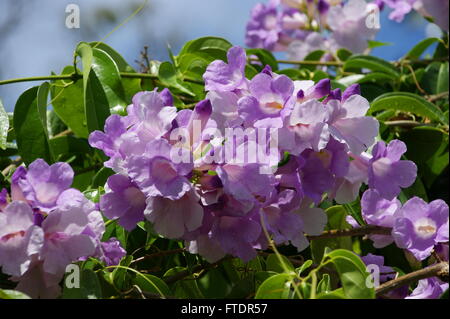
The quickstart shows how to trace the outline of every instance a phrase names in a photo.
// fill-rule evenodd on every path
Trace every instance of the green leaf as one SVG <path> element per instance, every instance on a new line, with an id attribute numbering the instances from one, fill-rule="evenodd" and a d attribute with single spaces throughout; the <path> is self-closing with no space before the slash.
<path id="1" fill-rule="evenodd" d="M 282 255 L 277 256 L 276 254 L 271 254 L 267 257 L 266 262 L 266 270 L 269 271 L 273 271 L 279 273 L 283 273 L 287 271 L 289 272 L 293 272 L 294 268 L 292 264 L 287 257 L 286 257 Z"/>
<path id="2" fill-rule="evenodd" d="M 347 49 L 343 48 L 341 48 L 336 51 L 337 58 L 338 57 L 341 61 L 345 61 L 350 57 L 351 57 L 353 53 Z"/>
<path id="3" fill-rule="evenodd" d="M 278 62 L 270 51 L 260 48 L 258 49 L 246 49 L 247 55 L 249 58 L 252 54 L 253 55 L 257 56 L 259 60 L 262 64 L 262 67 L 266 66 L 264 65 L 268 65 L 272 68 L 273 72 L 278 70 Z"/>
<path id="4" fill-rule="evenodd" d="M 160 64 L 158 76 L 160 80 L 163 85 L 168 87 L 177 89 L 183 93 L 194 97 L 195 95 L 187 86 L 187 85 L 183 83 L 177 78 L 176 71 L 172 64 L 168 62 L 164 62 Z"/>
<path id="5" fill-rule="evenodd" d="M 87 43 L 81 42 L 77 47 L 76 52 L 81 57 L 83 66 L 84 100 L 84 106 L 87 124 L 89 132 L 103 129 L 104 123 L 111 112 L 115 113 L 124 114 L 127 104 L 125 101 L 125 92 L 122 83 L 118 67 L 109 54 L 104 51 L 97 48 L 93 48 Z"/>
<path id="6" fill-rule="evenodd" d="M 31 299 L 30 297 L 23 293 L 19 291 L 15 290 L 0 289 L 0 299 Z"/>
<path id="7" fill-rule="evenodd" d="M 386 46 L 390 46 L 394 43 L 386 42 L 382 42 L 378 41 L 368 40 L 368 48 L 371 49 L 378 47 Z"/>
<path id="8" fill-rule="evenodd" d="M 188 42 L 184 45 L 179 54 L 174 60 L 176 61 L 175 68 L 179 70 L 182 77 L 187 77 L 199 81 L 203 81 L 203 75 L 208 65 L 215 60 L 221 60 L 226 61 L 228 49 L 232 46 L 229 42 L 221 38 L 215 37 L 203 37 Z"/>
<path id="9" fill-rule="evenodd" d="M 352 242 L 350 237 L 339 237 L 341 238 L 318 239 L 312 240 L 310 245 L 313 259 L 316 263 L 320 263 L 325 252 L 326 248 L 335 249 L 341 248 L 350 249 L 352 248 Z M 337 230 L 347 229 L 351 227 L 346 221 L 347 213 L 343 206 L 333 206 L 325 210 L 328 219 L 327 224 L 325 228 L 326 230 L 339 229 Z"/>
<path id="10" fill-rule="evenodd" d="M 307 269 L 313 264 L 313 261 L 309 259 L 305 261 L 300 267 L 296 268 L 297 273 L 299 276 Z"/>
<path id="11" fill-rule="evenodd" d="M 368 288 L 366 284 L 366 279 L 368 275 L 366 271 L 366 267 L 365 265 L 358 256 L 350 251 L 342 249 L 338 249 L 330 252 L 325 256 L 330 258 L 339 274 L 340 280 L 346 297 L 353 299 L 371 299 L 375 298 L 375 292 L 373 288 Z"/>
<path id="12" fill-rule="evenodd" d="M 330 292 L 331 288 L 331 283 L 329 274 L 325 274 L 327 273 L 323 274 L 322 278 L 319 282 L 317 286 L 317 292 L 320 294 L 325 294 Z"/>
<path id="13" fill-rule="evenodd" d="M 407 146 L 406 158 L 415 162 L 418 166 L 418 172 L 427 188 L 430 188 L 438 176 L 442 173 L 449 163 L 448 149 L 449 137 L 439 129 L 431 127 L 416 127 L 404 133 L 400 136 Z"/>
<path id="14" fill-rule="evenodd" d="M 292 277 L 287 274 L 279 274 L 270 277 L 261 284 L 256 292 L 255 299 L 287 299 L 292 296 L 291 289 L 292 281 Z"/>
<path id="15" fill-rule="evenodd" d="M 47 135 L 47 127 L 42 125 L 42 121 L 40 115 L 37 104 L 38 87 L 33 87 L 24 92 L 19 98 L 14 108 L 13 123 L 19 153 L 26 164 L 29 164 L 40 157 L 49 163 L 52 163 L 52 157 Z"/>
<path id="16" fill-rule="evenodd" d="M 304 59 L 304 61 L 320 61 L 320 60 L 325 53 L 325 51 L 321 50 L 315 50 L 317 51 L 310 52 Z M 312 71 L 313 71 L 318 68 L 317 67 L 316 65 L 303 65 L 302 64 L 301 69 L 306 69 Z"/>
<path id="17" fill-rule="evenodd" d="M 412 59 L 419 59 L 423 53 L 428 47 L 434 43 L 442 41 L 438 38 L 428 38 L 421 41 L 412 48 L 405 56 L 405 58 Z"/>
<path id="18" fill-rule="evenodd" d="M 144 291 L 158 295 L 163 297 L 172 295 L 171 294 L 170 289 L 165 282 L 161 279 L 153 275 L 147 274 L 143 274 L 135 276 L 134 283 L 137 285 Z"/>
<path id="19" fill-rule="evenodd" d="M 59 136 L 49 140 L 49 143 L 53 151 L 53 153 L 56 159 L 60 156 L 65 155 L 77 155 L 84 156 L 87 154 L 93 154 L 93 150 L 85 139 L 80 139 L 73 136 Z"/>
<path id="20" fill-rule="evenodd" d="M 354 68 L 368 69 L 372 71 L 376 71 L 390 74 L 397 78 L 399 74 L 396 68 L 392 64 L 387 61 L 373 56 L 361 55 L 354 55 L 345 61 L 344 65 L 344 69 L 346 70 Z"/>
<path id="21" fill-rule="evenodd" d="M 425 68 L 425 72 L 420 80 L 420 84 L 421 86 L 427 93 L 432 94 L 437 94 L 438 80 L 441 67 L 442 63 L 435 61 L 431 63 Z"/>
<path id="22" fill-rule="evenodd" d="M 196 299 L 205 298 L 198 286 L 197 282 L 192 275 L 191 275 L 184 278 L 183 280 L 179 280 L 172 284 L 170 288 L 174 292 L 174 296 L 178 298 L 186 299 L 187 298 L 191 298 Z M 163 278 L 171 277 L 171 276 L 175 275 L 180 272 L 186 271 L 188 268 L 178 266 L 168 270 L 164 275 Z"/>
<path id="23" fill-rule="evenodd" d="M 102 291 L 99 279 L 96 273 L 90 269 L 83 269 L 80 274 L 80 288 L 68 288 L 66 283 L 64 286 L 62 297 L 64 299 L 102 299 Z M 65 278 L 64 282 L 71 274 L 69 273 Z"/>
<path id="24" fill-rule="evenodd" d="M 318 294 L 316 298 L 319 299 L 347 299 L 344 292 L 343 288 L 340 288 L 333 291 L 326 293 L 322 293 Z"/>
<path id="25" fill-rule="evenodd" d="M 209 298 L 224 298 L 230 293 L 232 289 L 232 285 L 230 281 L 224 273 L 224 272 L 219 269 L 211 269 L 203 276 L 197 280 L 198 285 L 203 295 Z"/>
<path id="26" fill-rule="evenodd" d="M 127 63 L 125 59 L 116 51 L 112 48 L 106 44 L 102 42 L 90 42 L 89 45 L 94 48 L 95 47 L 102 50 L 108 54 L 113 60 L 116 64 L 120 72 L 136 73 L 135 69 Z M 132 98 L 137 92 L 142 91 L 141 84 L 141 79 L 137 78 L 122 78 L 122 85 L 125 92 L 125 100 L 127 104 L 131 103 Z"/>
<path id="27" fill-rule="evenodd" d="M 208 36 L 210 37 L 204 37 L 192 40 L 186 43 L 181 50 L 178 56 L 179 57 L 187 53 L 194 53 L 198 52 L 205 53 L 215 60 L 216 59 L 224 60 L 225 62 L 227 52 L 232 46 L 232 44 L 226 40 L 222 38 Z"/>
<path id="28" fill-rule="evenodd" d="M 448 92 L 449 88 L 449 64 L 450 63 L 446 62 L 441 64 L 438 75 L 436 89 L 436 93 L 438 94 L 444 92 Z"/>
<path id="29" fill-rule="evenodd" d="M 440 109 L 436 105 L 413 93 L 401 92 L 392 92 L 383 94 L 372 101 L 371 106 L 368 112 L 370 114 L 377 111 L 393 109 L 394 110 L 412 113 L 448 125 L 448 120 Z"/>
<path id="30" fill-rule="evenodd" d="M 88 132 L 92 132 L 96 130 L 103 130 L 105 121 L 110 116 L 110 110 L 108 100 L 101 83 L 96 74 L 92 69 L 87 80 L 84 93 L 84 100 L 85 110 Z"/>
<path id="31" fill-rule="evenodd" d="M 4 107 L 2 102 L 0 98 L 0 148 L 4 150 L 6 149 L 7 138 L 9 127 L 9 120 L 8 115 L 4 108 Z"/>
<path id="32" fill-rule="evenodd" d="M 83 138 L 87 138 L 89 134 L 88 130 L 84 108 L 84 100 L 83 81 L 78 81 L 71 84 L 66 80 L 58 80 L 53 82 L 53 85 L 51 89 L 51 94 L 53 109 L 58 116 L 72 131 L 77 136 Z M 72 74 L 74 70 L 73 66 L 67 66 L 62 70 L 61 74 Z"/>
<path id="33" fill-rule="evenodd" d="M 105 185 L 108 178 L 109 177 L 114 174 L 114 171 L 111 169 L 107 167 L 102 167 L 95 175 L 92 181 L 91 187 L 96 188 L 100 186 L 104 186 Z"/>

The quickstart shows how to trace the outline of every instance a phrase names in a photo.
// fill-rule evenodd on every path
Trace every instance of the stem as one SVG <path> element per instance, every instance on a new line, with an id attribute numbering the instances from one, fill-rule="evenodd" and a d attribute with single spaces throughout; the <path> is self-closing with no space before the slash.
<path id="1" fill-rule="evenodd" d="M 390 235 L 392 230 L 392 229 L 387 227 L 377 226 L 369 225 L 371 226 L 363 226 L 358 228 L 339 230 L 332 230 L 326 231 L 319 235 L 312 236 L 310 235 L 306 237 L 310 240 L 314 240 L 328 238 L 342 237 L 351 236 L 360 236 L 373 234 L 382 235 Z"/>
<path id="2" fill-rule="evenodd" d="M 151 259 L 164 256 L 186 252 L 186 249 L 182 248 L 178 248 L 180 249 L 176 249 L 165 251 L 161 251 L 138 258 L 132 261 L 132 264 L 138 262 L 149 259 Z"/>
<path id="3" fill-rule="evenodd" d="M 398 120 L 396 121 L 388 121 L 384 122 L 385 125 L 390 126 L 411 127 L 424 126 L 432 126 L 431 124 L 423 123 L 418 122 L 409 120 Z"/>
<path id="4" fill-rule="evenodd" d="M 221 264 L 222 262 L 231 258 L 233 258 L 231 256 L 227 256 L 216 262 L 211 264 L 202 265 L 198 265 L 192 268 L 192 270 L 185 270 L 175 274 L 175 275 L 165 278 L 164 280 L 166 284 L 171 284 L 175 282 L 183 279 L 195 273 L 199 272 L 203 270 L 207 270 L 215 268 Z"/>
<path id="5" fill-rule="evenodd" d="M 447 97 L 448 97 L 449 93 L 447 90 L 446 92 L 438 93 L 440 94 L 432 95 L 428 96 L 427 100 L 431 102 L 433 102 L 440 99 Z"/>
<path id="6" fill-rule="evenodd" d="M 21 78 L 2 80 L 0 81 L 0 85 L 22 82 L 35 81 L 58 80 L 67 80 L 67 79 L 75 81 L 82 78 L 82 75 L 77 73 L 71 73 L 73 74 L 61 75 L 57 75 L 41 76 Z M 147 78 L 154 79 L 158 79 L 158 76 L 152 74 L 142 73 L 120 72 L 121 78 L 138 78 L 142 79 Z M 200 84 L 203 84 L 203 82 L 195 79 L 185 77 L 183 81 Z"/>
<path id="7" fill-rule="evenodd" d="M 400 287 L 408 285 L 413 282 L 423 279 L 433 277 L 438 277 L 442 280 L 448 282 L 449 270 L 449 266 L 448 262 L 441 262 L 430 266 L 410 273 L 392 280 L 384 283 L 377 288 L 376 289 L 376 295 L 380 296 L 390 291 Z"/>
<path id="8" fill-rule="evenodd" d="M 82 76 L 76 73 L 72 73 L 74 74 L 63 75 L 59 75 L 39 76 L 34 77 L 18 78 L 14 79 L 2 80 L 0 81 L 0 85 L 2 85 L 21 82 L 36 81 L 57 80 L 63 80 L 67 79 L 75 81 L 76 80 L 82 77 Z"/>

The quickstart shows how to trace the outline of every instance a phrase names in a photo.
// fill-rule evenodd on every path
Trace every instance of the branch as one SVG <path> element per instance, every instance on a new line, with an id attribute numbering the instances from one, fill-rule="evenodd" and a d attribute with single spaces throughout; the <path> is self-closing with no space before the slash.
<path id="1" fill-rule="evenodd" d="M 0 80 L 0 85 L 10 84 L 15 83 L 22 82 L 35 81 L 58 80 L 70 80 L 75 81 L 81 79 L 83 75 L 76 73 L 64 75 L 55 75 L 41 76 L 20 78 L 4 80 Z M 153 79 L 158 79 L 158 76 L 153 74 L 143 73 L 120 72 L 121 78 L 135 78 L 146 79 L 144 78 Z M 185 77 L 182 79 L 186 82 L 196 83 L 199 84 L 203 84 L 203 82 L 192 78 Z"/>
<path id="2" fill-rule="evenodd" d="M 391 228 L 379 226 L 370 225 L 368 226 L 364 226 L 357 228 L 348 229 L 340 230 L 332 230 L 326 231 L 319 235 L 309 235 L 306 237 L 310 240 L 314 240 L 328 238 L 342 237 L 351 236 L 377 235 L 390 235 L 392 230 Z"/>
<path id="3" fill-rule="evenodd" d="M 442 92 L 438 94 L 434 95 L 431 95 L 427 97 L 427 100 L 431 102 L 433 102 L 440 99 L 447 97 L 448 97 L 449 93 L 447 90 L 446 92 Z"/>
<path id="4" fill-rule="evenodd" d="M 405 275 L 384 283 L 377 288 L 376 289 L 376 295 L 380 296 L 390 291 L 400 287 L 408 285 L 413 282 L 423 279 L 433 277 L 439 277 L 442 281 L 448 282 L 449 276 L 449 266 L 448 262 L 441 262 L 419 270 Z"/>
<path id="5" fill-rule="evenodd" d="M 169 255 L 176 254 L 184 252 L 186 252 L 188 251 L 184 248 L 178 248 L 180 249 L 176 249 L 164 251 L 160 251 L 152 254 L 146 255 L 142 257 L 136 259 L 131 262 L 133 264 L 144 260 L 157 258 L 159 257 L 163 257 Z"/>
<path id="6" fill-rule="evenodd" d="M 425 123 L 421 123 L 416 121 L 406 120 L 396 120 L 394 121 L 385 121 L 384 124 L 388 126 L 392 126 L 409 127 L 428 126 L 434 126 L 431 124 Z"/>

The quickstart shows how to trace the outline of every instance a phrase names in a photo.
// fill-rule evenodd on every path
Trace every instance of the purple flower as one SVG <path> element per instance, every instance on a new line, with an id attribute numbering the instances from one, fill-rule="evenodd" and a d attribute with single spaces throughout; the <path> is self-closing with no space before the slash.
<path id="1" fill-rule="evenodd" d="M 445 31 L 449 31 L 449 0 L 436 0 L 432 1 L 428 0 L 422 0 L 417 2 L 423 6 L 418 11 L 425 16 L 430 16 L 433 18 L 433 22 Z"/>
<path id="2" fill-rule="evenodd" d="M 329 114 L 329 117 L 327 121 L 329 127 L 328 129 L 331 135 L 339 142 L 347 144 L 351 152 L 355 154 L 359 154 L 364 151 L 373 144 L 378 133 L 379 125 L 378 121 L 375 118 L 365 115 L 370 106 L 367 100 L 361 96 L 356 94 L 351 96 L 343 102 L 334 99 L 327 102 L 327 106 Z"/>
<path id="3" fill-rule="evenodd" d="M 333 41 L 331 41 L 323 35 L 317 32 L 305 32 L 301 38 L 295 39 L 288 45 L 287 50 L 288 59 L 292 61 L 302 61 L 310 53 L 314 51 L 321 50 L 329 52 L 335 52 L 338 48 Z"/>
<path id="4" fill-rule="evenodd" d="M 262 230 L 259 223 L 247 217 L 221 216 L 216 219 L 212 227 L 211 232 L 212 239 L 220 243 L 222 250 L 227 253 L 240 258 L 245 262 L 246 262 L 256 257 L 256 252 L 253 247 L 260 235 Z"/>
<path id="5" fill-rule="evenodd" d="M 308 22 L 308 16 L 305 14 L 295 9 L 291 8 L 286 8 L 288 9 L 283 10 L 280 20 L 281 20 L 282 29 L 286 31 L 289 30 L 296 30 L 304 27 Z"/>
<path id="6" fill-rule="evenodd" d="M 219 130 L 223 133 L 225 132 L 225 128 L 233 127 L 241 124 L 242 120 L 239 116 L 238 109 L 238 101 L 239 97 L 235 93 L 226 91 L 211 91 L 207 94 L 206 98 L 210 100 L 212 107 L 211 119 L 215 121 Z"/>
<path id="7" fill-rule="evenodd" d="M 330 197 L 335 199 L 337 203 L 341 204 L 353 202 L 357 197 L 359 193 L 360 188 L 363 182 L 367 184 L 367 166 L 357 159 L 350 161 L 347 174 L 343 177 L 336 180 L 333 192 Z"/>
<path id="8" fill-rule="evenodd" d="M 176 116 L 176 107 L 165 106 L 166 101 L 162 98 L 160 93 L 155 91 L 150 92 L 146 91 L 137 93 L 133 98 L 133 104 L 127 108 L 129 120 L 129 122 L 135 123 L 130 130 L 138 135 L 139 139 L 145 142 L 148 142 L 163 137 L 172 127 L 172 123 Z"/>
<path id="9" fill-rule="evenodd" d="M 249 86 L 250 95 L 242 98 L 238 101 L 238 112 L 248 125 L 254 124 L 258 126 L 255 122 L 266 118 L 280 118 L 280 126 L 282 125 L 281 119 L 291 112 L 291 108 L 292 94 L 294 90 L 294 84 L 287 76 L 283 75 L 273 78 L 271 76 L 264 73 L 260 73 L 251 80 Z"/>
<path id="10" fill-rule="evenodd" d="M 379 281 L 381 283 L 391 280 L 395 279 L 398 273 L 391 267 L 384 265 L 384 257 L 375 255 L 369 253 L 368 255 L 361 257 L 362 261 L 364 262 L 366 266 L 372 266 L 378 267 Z M 405 285 L 390 291 L 384 294 L 379 298 L 388 299 L 403 299 L 407 296 L 408 292 L 408 285 Z"/>
<path id="11" fill-rule="evenodd" d="M 171 161 L 171 146 L 165 139 L 161 139 L 148 142 L 144 155 L 140 156 L 131 156 L 126 162 L 125 167 L 128 173 L 131 178 L 147 196 L 160 196 L 172 199 L 178 199 L 191 189 L 192 185 L 186 177 L 192 170 L 192 163 L 182 163 L 176 164 Z"/>
<path id="12" fill-rule="evenodd" d="M 94 239 L 90 236 L 83 233 L 89 223 L 89 219 L 82 207 L 73 206 L 62 209 L 57 209 L 47 216 L 42 225 L 42 229 L 45 234 L 45 242 L 39 254 L 39 259 L 43 261 L 43 270 L 47 273 L 62 277 L 63 276 L 67 265 L 83 256 L 89 256 L 94 254 L 96 249 L 96 244 Z"/>
<path id="13" fill-rule="evenodd" d="M 156 231 L 160 234 L 168 238 L 177 239 L 182 238 L 184 234 L 195 230 L 201 226 L 203 218 L 203 209 L 199 202 L 199 197 L 195 190 L 191 190 L 178 199 L 172 199 L 156 196 L 158 197 L 147 197 L 147 205 L 144 212 L 146 219 L 152 222 Z"/>
<path id="14" fill-rule="evenodd" d="M 110 219 L 119 219 L 118 223 L 127 230 L 130 231 L 135 228 L 136 224 L 144 219 L 144 210 L 146 206 L 146 197 L 138 187 L 126 176 L 118 174 L 108 177 L 107 184 L 110 190 L 100 198 L 100 208 L 106 217 Z"/>
<path id="15" fill-rule="evenodd" d="M 383 0 L 385 4 L 393 10 L 389 15 L 389 19 L 393 20 L 397 22 L 402 22 L 404 18 L 404 16 L 408 14 L 413 8 L 414 3 L 419 1 L 417 0 Z"/>
<path id="16" fill-rule="evenodd" d="M 327 16 L 327 21 L 332 32 L 332 38 L 339 46 L 347 49 L 355 53 L 362 53 L 367 47 L 368 40 L 373 39 L 378 29 L 374 28 L 369 28 L 366 24 L 366 19 L 367 15 L 372 9 L 373 4 L 369 4 L 362 0 L 350 0 L 343 6 L 332 6 L 329 10 Z"/>
<path id="17" fill-rule="evenodd" d="M 7 190 L 8 189 L 4 188 L 0 191 L 0 212 L 7 206 L 8 200 L 9 195 Z"/>
<path id="18" fill-rule="evenodd" d="M 260 213 L 264 218 L 265 225 L 269 232 L 273 235 L 273 239 L 276 244 L 291 242 L 300 251 L 306 247 L 304 243 L 306 239 L 303 233 L 303 222 L 300 216 L 292 211 L 297 208 L 300 201 L 300 199 L 294 190 L 288 189 L 282 191 L 261 208 Z"/>
<path id="19" fill-rule="evenodd" d="M 30 202 L 33 207 L 36 207 L 44 211 L 49 211 L 55 208 L 57 200 L 61 193 L 69 188 L 72 183 L 74 173 L 69 164 L 60 162 L 49 166 L 43 159 L 38 159 L 30 164 L 27 172 L 24 178 L 20 179 L 18 183 L 26 199 Z"/>
<path id="20" fill-rule="evenodd" d="M 168 88 L 164 88 L 159 94 L 159 96 L 163 102 L 163 105 L 166 106 L 173 106 L 173 97 L 169 89 Z"/>
<path id="21" fill-rule="evenodd" d="M 266 5 L 259 2 L 252 10 L 250 19 L 247 24 L 246 31 L 246 39 L 245 41 L 247 46 L 255 48 L 264 48 L 270 50 L 274 50 L 277 48 L 277 44 L 279 40 L 282 29 L 280 20 L 280 16 L 277 11 L 278 0 L 272 0 Z"/>
<path id="22" fill-rule="evenodd" d="M 46 273 L 43 268 L 43 261 L 34 261 L 24 275 L 20 277 L 11 277 L 10 279 L 13 281 L 19 282 L 15 289 L 24 293 L 30 297 L 35 299 L 39 298 L 44 299 L 54 299 L 58 298 L 61 294 L 61 288 L 60 286 L 61 276 L 57 276 L 52 274 Z"/>
<path id="23" fill-rule="evenodd" d="M 354 95 L 360 95 L 361 93 L 359 84 L 355 83 L 346 88 L 342 96 L 342 101 L 344 102 L 349 98 Z M 340 98 L 339 100 L 341 100 Z"/>
<path id="24" fill-rule="evenodd" d="M 319 203 L 324 192 L 331 190 L 336 179 L 337 178 L 344 177 L 347 173 L 349 168 L 349 164 L 346 145 L 338 142 L 331 138 L 326 147 L 319 152 L 315 152 L 310 149 L 305 150 L 301 155 L 306 161 L 301 170 L 302 184 L 306 195 L 311 198 L 314 202 Z"/>
<path id="25" fill-rule="evenodd" d="M 23 166 L 19 166 L 14 172 L 11 178 L 11 200 L 16 200 L 27 201 L 19 184 L 21 180 L 25 179 L 27 172 L 26 168 Z"/>
<path id="26" fill-rule="evenodd" d="M 373 148 L 372 152 L 373 158 L 369 161 L 368 180 L 368 184 L 370 188 L 375 189 L 385 198 L 390 200 L 397 196 L 400 192 L 401 188 L 405 188 L 411 186 L 415 180 L 417 175 L 417 167 L 412 161 L 400 160 L 401 156 L 406 152 L 406 146 L 402 141 L 396 140 L 392 140 L 387 146 L 383 141 L 379 141 Z"/>
<path id="27" fill-rule="evenodd" d="M 418 197 L 414 197 L 405 203 L 400 212 L 400 217 L 396 219 L 392 233 L 398 247 L 406 249 L 412 253 L 418 260 L 423 260 L 430 255 L 435 245 L 449 240 L 449 209 L 447 204 L 441 200 L 434 200 L 428 204 Z"/>
<path id="28" fill-rule="evenodd" d="M 105 262 L 107 266 L 118 265 L 123 257 L 126 255 L 126 251 L 121 247 L 120 242 L 115 238 L 111 238 L 107 241 L 101 243 L 100 248 L 101 246 L 102 255 L 99 259 Z"/>
<path id="29" fill-rule="evenodd" d="M 379 268 L 380 278 L 379 277 L 380 283 L 383 283 L 387 281 L 395 279 L 396 275 L 396 273 L 392 267 L 386 266 L 384 264 L 384 257 L 382 256 L 374 255 L 370 253 L 365 256 L 362 256 L 361 259 L 364 263 L 366 266 L 373 265 L 377 266 Z"/>
<path id="30" fill-rule="evenodd" d="M 119 149 L 122 141 L 121 136 L 127 132 L 127 122 L 125 118 L 120 116 L 116 114 L 113 114 L 106 119 L 104 128 L 104 132 L 99 131 L 95 131 L 90 134 L 89 139 L 89 143 L 91 146 L 101 150 L 105 153 L 105 155 L 111 158 L 111 159 L 103 164 L 107 167 L 113 167 L 113 163 L 115 158 L 122 158 Z"/>
<path id="31" fill-rule="evenodd" d="M 247 80 L 245 76 L 246 54 L 244 49 L 240 47 L 231 47 L 227 54 L 228 64 L 220 60 L 213 61 L 207 68 L 203 76 L 205 83 L 205 90 L 210 91 L 233 91 L 237 89 L 244 89 L 247 85 Z"/>
<path id="32" fill-rule="evenodd" d="M 387 200 L 380 196 L 377 190 L 370 190 L 365 191 L 361 199 L 361 208 L 362 216 L 368 225 L 374 225 L 393 228 L 395 220 L 398 216 L 401 208 L 401 204 L 399 200 L 395 199 L 391 200 Z M 392 236 L 382 235 L 371 235 L 370 238 L 374 243 L 374 248 L 382 248 L 392 243 L 393 239 Z"/>
<path id="33" fill-rule="evenodd" d="M 430 278 L 419 280 L 418 285 L 410 295 L 404 299 L 437 299 L 449 288 L 449 284 L 442 282 L 438 279 L 434 277 Z"/>
<path id="34" fill-rule="evenodd" d="M 44 241 L 44 234 L 39 226 L 34 225 L 33 212 L 29 205 L 21 201 L 14 201 L 7 206 L 0 214 L 0 264 L 4 273 L 15 276 L 22 276 L 29 268 L 33 258 L 39 253 Z"/>
<path id="35" fill-rule="evenodd" d="M 255 196 L 262 198 L 268 198 L 274 189 L 275 182 L 273 175 L 260 173 L 260 165 L 253 163 L 255 164 L 239 165 L 227 164 L 217 167 L 216 172 L 222 183 L 224 192 L 243 204 L 248 203 L 250 208 L 252 207 L 255 200 Z"/>

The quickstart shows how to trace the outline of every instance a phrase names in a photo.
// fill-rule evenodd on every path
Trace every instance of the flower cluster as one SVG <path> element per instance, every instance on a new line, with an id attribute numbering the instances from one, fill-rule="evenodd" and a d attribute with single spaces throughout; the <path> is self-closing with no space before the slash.
<path id="1" fill-rule="evenodd" d="M 393 10 L 389 13 L 389 18 L 397 22 L 402 22 L 405 16 L 413 10 L 415 10 L 420 14 L 425 17 L 432 18 L 433 22 L 439 26 L 443 30 L 448 32 L 449 28 L 449 1 L 445 0 L 379 0 L 379 3 L 383 6 L 385 5 Z"/>
<path id="2" fill-rule="evenodd" d="M 14 173 L 12 178 L 10 195 L 5 188 L 0 193 L 0 265 L 4 274 L 12 275 L 11 279 L 18 282 L 17 290 L 25 292 L 32 297 L 52 298 L 60 295 L 60 288 L 59 283 L 64 275 L 67 265 L 75 261 L 92 256 L 104 261 L 108 264 L 116 263 L 125 253 L 117 241 L 113 239 L 105 243 L 101 242 L 105 227 L 103 219 L 95 204 L 85 198 L 81 192 L 70 187 L 72 183 L 74 172 L 68 163 L 56 163 L 50 166 L 42 159 L 38 159 L 29 165 L 28 170 L 21 165 Z"/>
<path id="3" fill-rule="evenodd" d="M 253 9 L 246 30 L 246 44 L 250 47 L 264 48 L 273 51 L 287 51 L 290 60 L 302 60 L 310 53 L 317 50 L 322 50 L 328 53 L 321 58 L 330 60 L 337 49 L 344 48 L 355 53 L 362 53 L 368 46 L 368 40 L 372 40 L 379 29 L 376 18 L 379 11 L 379 1 L 368 3 L 364 0 L 350 0 L 346 2 L 339 0 L 271 0 L 266 4 L 259 3 Z M 375 15 L 371 21 L 369 15 Z"/>
<path id="4" fill-rule="evenodd" d="M 361 201 L 361 211 L 364 221 L 368 224 L 392 228 L 392 235 L 373 235 L 369 236 L 374 243 L 375 248 L 381 248 L 395 242 L 398 247 L 408 250 L 417 260 L 423 260 L 430 256 L 432 252 L 438 246 L 449 241 L 449 207 L 443 200 L 437 200 L 427 203 L 418 197 L 414 197 L 410 199 L 402 205 L 399 200 L 395 198 L 391 200 L 384 199 L 377 190 L 367 190 L 363 195 Z M 355 227 L 359 226 L 352 217 L 348 217 L 348 221 Z"/>
<path id="5" fill-rule="evenodd" d="M 211 63 L 204 74 L 207 97 L 192 109 L 183 109 L 178 111 L 168 90 L 137 93 L 128 107 L 126 116 L 112 115 L 106 120 L 104 132 L 96 131 L 90 134 L 89 141 L 92 146 L 102 150 L 110 159 L 104 164 L 117 172 L 107 180 L 106 193 L 100 198 L 100 208 L 106 217 L 117 220 L 127 230 L 133 229 L 139 221 L 146 219 L 152 223 L 156 232 L 165 237 L 184 240 L 190 251 L 202 255 L 212 263 L 228 253 L 247 261 L 256 256 L 256 250 L 268 247 L 267 232 L 277 244 L 290 243 L 300 251 L 308 246 L 307 235 L 316 235 L 322 232 L 327 221 L 326 214 L 318 206 L 326 196 L 341 203 L 355 201 L 360 185 L 365 183 L 388 200 L 398 195 L 401 188 L 411 186 L 416 176 L 416 167 L 412 162 L 399 159 L 405 146 L 400 141 L 394 141 L 386 147 L 382 142 L 376 143 L 371 155 L 366 152 L 375 142 L 379 126 L 376 119 L 365 115 L 369 107 L 368 101 L 359 94 L 359 86 L 353 85 L 343 92 L 338 89 L 332 90 L 328 78 L 315 83 L 311 81 L 294 81 L 283 75 L 276 74 L 267 66 L 251 80 L 245 77 L 246 53 L 241 47 L 232 47 L 228 53 L 228 63 L 218 60 Z"/>

